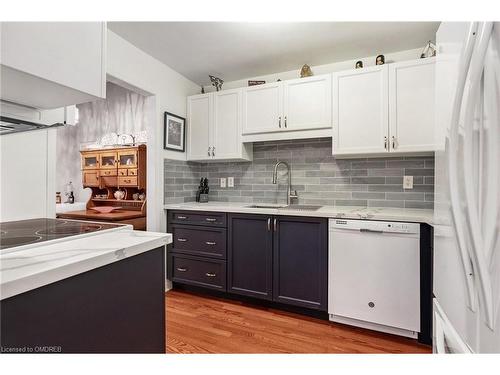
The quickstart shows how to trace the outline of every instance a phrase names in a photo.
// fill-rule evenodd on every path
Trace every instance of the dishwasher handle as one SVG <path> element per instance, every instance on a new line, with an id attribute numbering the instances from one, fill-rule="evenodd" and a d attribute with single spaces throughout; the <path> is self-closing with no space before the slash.
<path id="1" fill-rule="evenodd" d="M 385 232 L 381 230 L 375 230 L 364 228 L 360 228 L 359 230 L 360 232 L 377 233 L 381 234 Z"/>

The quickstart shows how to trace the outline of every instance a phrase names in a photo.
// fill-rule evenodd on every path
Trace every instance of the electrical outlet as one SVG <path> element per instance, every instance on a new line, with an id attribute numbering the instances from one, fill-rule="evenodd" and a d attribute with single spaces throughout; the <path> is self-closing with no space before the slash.
<path id="1" fill-rule="evenodd" d="M 403 188 L 406 189 L 413 189 L 413 176 L 404 176 L 403 179 Z"/>
<path id="2" fill-rule="evenodd" d="M 221 188 L 225 188 L 226 186 L 226 178 L 220 178 L 220 186 Z"/>
<path id="3" fill-rule="evenodd" d="M 229 177 L 227 178 L 228 186 L 229 187 L 231 188 L 234 187 L 234 177 Z"/>

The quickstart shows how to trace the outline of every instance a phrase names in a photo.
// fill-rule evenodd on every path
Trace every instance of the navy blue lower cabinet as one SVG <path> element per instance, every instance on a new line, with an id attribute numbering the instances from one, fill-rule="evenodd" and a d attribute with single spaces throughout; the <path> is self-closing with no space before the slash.
<path id="1" fill-rule="evenodd" d="M 284 216 L 274 216 L 273 223 L 274 244 L 273 249 L 274 258 L 273 263 L 273 301 L 323 311 L 327 311 L 328 261 L 328 227 L 327 220 L 323 218 L 315 218 Z"/>
<path id="2" fill-rule="evenodd" d="M 228 292 L 269 300 L 273 299 L 272 286 L 273 240 L 272 216 L 264 215 L 238 214 L 228 214 L 228 259 L 227 266 L 228 270 L 227 285 Z"/>

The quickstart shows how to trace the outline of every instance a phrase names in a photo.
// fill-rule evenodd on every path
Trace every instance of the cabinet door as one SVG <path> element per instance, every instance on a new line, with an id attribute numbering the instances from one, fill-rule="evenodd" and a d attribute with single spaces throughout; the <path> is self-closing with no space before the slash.
<path id="1" fill-rule="evenodd" d="M 312 218 L 279 216 L 275 218 L 274 248 L 273 297 L 274 301 L 323 311 L 327 311 L 327 294 L 328 282 L 327 278 L 328 268 L 327 220 L 322 218 Z"/>
<path id="2" fill-rule="evenodd" d="M 100 154 L 99 152 L 100 162 L 100 168 L 105 169 L 116 169 L 118 161 L 116 152 L 101 152 Z"/>
<path id="3" fill-rule="evenodd" d="M 234 293 L 268 300 L 272 300 L 272 245 L 271 216 L 263 215 L 230 214 L 228 217 L 229 221 L 228 232 L 228 291 Z"/>
<path id="4" fill-rule="evenodd" d="M 206 160 L 211 158 L 211 150 L 208 148 L 211 147 L 210 136 L 210 129 L 212 125 L 212 113 L 211 109 L 212 103 L 212 94 L 203 94 L 189 97 L 188 100 L 188 151 L 188 160 Z"/>
<path id="5" fill-rule="evenodd" d="M 214 123 L 212 135 L 213 145 L 212 143 L 214 158 L 219 159 L 224 159 L 237 158 L 241 157 L 242 148 L 241 135 L 241 90 L 229 90 L 214 93 Z"/>
<path id="6" fill-rule="evenodd" d="M 99 168 L 99 153 L 94 153 L 90 152 L 92 153 L 82 153 L 82 169 L 95 169 Z"/>
<path id="7" fill-rule="evenodd" d="M 329 74 L 286 81 L 283 82 L 284 92 L 284 128 L 288 130 L 306 130 L 313 129 L 328 128 L 332 126 L 332 90 L 331 83 L 333 77 Z"/>
<path id="8" fill-rule="evenodd" d="M 137 153 L 137 149 L 130 149 L 128 150 L 117 151 L 118 168 L 137 168 L 138 163 L 137 165 L 138 158 Z M 103 166 L 102 164 L 101 167 Z"/>
<path id="9" fill-rule="evenodd" d="M 333 155 L 346 154 L 379 153 L 387 151 L 386 142 L 388 135 L 388 77 L 387 66 L 376 66 L 366 68 L 335 73 L 333 77 L 334 83 L 334 91 L 333 95 L 334 101 L 334 134 Z"/>
<path id="10" fill-rule="evenodd" d="M 433 58 L 390 64 L 389 69 L 389 103 L 390 143 L 391 151 L 402 152 L 434 151 L 434 102 L 435 62 Z"/>
<path id="11" fill-rule="evenodd" d="M 282 86 L 280 82 L 268 84 L 253 86 L 243 90 L 243 134 L 274 132 L 284 129 L 284 120 L 282 117 Z"/>
<path id="12" fill-rule="evenodd" d="M 99 171 L 97 170 L 85 170 L 81 173 L 83 174 L 82 182 L 84 187 L 90 186 L 94 187 L 98 187 L 99 185 Z"/>
<path id="13" fill-rule="evenodd" d="M 96 100 L 96 98 L 105 98 L 106 78 L 105 56 L 106 52 L 106 23 L 102 22 L 3 22 L 1 26 L 1 33 L 2 79 L 2 97 L 11 101 L 31 106 L 36 108 L 49 109 Z"/>

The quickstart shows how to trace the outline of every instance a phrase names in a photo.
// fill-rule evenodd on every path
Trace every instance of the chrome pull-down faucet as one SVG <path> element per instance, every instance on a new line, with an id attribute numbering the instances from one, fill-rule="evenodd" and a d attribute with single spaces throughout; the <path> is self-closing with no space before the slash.
<path id="1" fill-rule="evenodd" d="M 277 184 L 277 174 L 278 166 L 282 164 L 286 166 L 288 175 L 288 180 L 287 199 L 287 205 L 291 205 L 291 199 L 299 198 L 295 189 L 292 193 L 291 186 L 291 170 L 289 164 L 283 161 L 279 161 L 275 164 L 274 169 L 272 181 L 273 184 Z"/>

